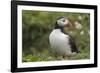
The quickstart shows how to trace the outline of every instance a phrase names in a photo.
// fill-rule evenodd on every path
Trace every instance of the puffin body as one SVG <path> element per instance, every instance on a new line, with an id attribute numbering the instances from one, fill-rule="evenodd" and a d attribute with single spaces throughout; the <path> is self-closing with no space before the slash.
<path id="1" fill-rule="evenodd" d="M 78 49 L 76 47 L 75 43 L 73 39 L 70 35 L 64 33 L 63 29 L 65 26 L 69 26 L 69 21 L 66 19 L 64 18 L 66 17 L 62 17 L 58 19 L 55 26 L 55 30 L 54 28 L 53 30 L 50 34 L 49 39 L 50 44 L 52 48 L 55 53 L 55 54 L 60 55 L 64 57 L 65 56 L 72 56 L 78 53 Z"/>

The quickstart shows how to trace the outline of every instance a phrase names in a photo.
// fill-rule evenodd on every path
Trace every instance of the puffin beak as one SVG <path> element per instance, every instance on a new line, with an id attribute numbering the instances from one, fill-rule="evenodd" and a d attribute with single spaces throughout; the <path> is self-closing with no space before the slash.
<path id="1" fill-rule="evenodd" d="M 72 21 L 68 21 L 68 23 L 64 26 L 70 29 L 73 29 L 75 26 L 73 22 Z"/>

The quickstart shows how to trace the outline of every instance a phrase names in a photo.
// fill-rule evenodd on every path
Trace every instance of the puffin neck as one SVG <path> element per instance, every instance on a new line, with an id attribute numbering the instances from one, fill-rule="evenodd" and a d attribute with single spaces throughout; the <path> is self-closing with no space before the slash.
<path id="1" fill-rule="evenodd" d="M 56 24 L 55 27 L 55 29 L 59 29 L 62 30 L 60 31 L 64 33 L 64 27 L 58 26 L 58 24 Z"/>

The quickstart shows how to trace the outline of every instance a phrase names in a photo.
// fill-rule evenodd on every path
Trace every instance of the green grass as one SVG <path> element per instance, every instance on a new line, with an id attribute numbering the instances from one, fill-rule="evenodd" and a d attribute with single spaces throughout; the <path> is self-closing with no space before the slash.
<path id="1" fill-rule="evenodd" d="M 23 55 L 23 62 L 31 62 L 44 61 L 49 61 L 62 60 L 68 60 L 68 59 L 61 58 L 63 57 L 61 56 L 56 57 L 55 54 L 52 53 L 47 50 L 46 50 L 41 53 L 37 51 L 37 54 L 33 54 L 32 56 L 32 54 L 28 55 Z M 69 60 L 78 60 L 85 59 L 89 59 L 90 57 L 90 53 L 88 49 L 86 50 L 88 51 L 81 50 L 81 52 L 76 55 L 72 57 L 71 56 Z M 51 49 L 51 48 L 50 47 L 50 49 Z"/>

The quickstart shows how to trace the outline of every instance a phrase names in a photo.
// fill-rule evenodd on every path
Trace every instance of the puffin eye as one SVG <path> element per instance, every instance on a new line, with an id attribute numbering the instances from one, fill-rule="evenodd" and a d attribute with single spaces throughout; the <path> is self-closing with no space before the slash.
<path id="1" fill-rule="evenodd" d="M 65 22 L 65 20 L 61 20 L 64 22 Z"/>

